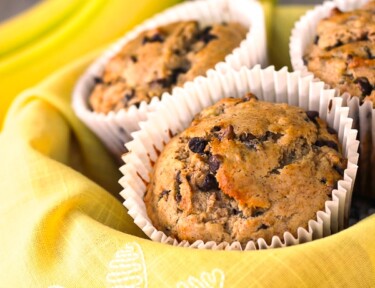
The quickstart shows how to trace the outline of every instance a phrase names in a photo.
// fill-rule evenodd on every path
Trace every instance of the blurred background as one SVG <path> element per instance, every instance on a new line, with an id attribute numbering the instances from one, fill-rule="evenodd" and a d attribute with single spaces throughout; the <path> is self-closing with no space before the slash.
<path id="1" fill-rule="evenodd" d="M 34 5 L 41 0 L 0 0 L 0 22 L 1 22 L 13 16 Z M 323 2 L 323 0 L 280 0 L 277 2 L 281 5 L 299 4 L 306 5 L 318 4 Z M 79 0 L 75 0 L 73 1 L 77 1 Z"/>

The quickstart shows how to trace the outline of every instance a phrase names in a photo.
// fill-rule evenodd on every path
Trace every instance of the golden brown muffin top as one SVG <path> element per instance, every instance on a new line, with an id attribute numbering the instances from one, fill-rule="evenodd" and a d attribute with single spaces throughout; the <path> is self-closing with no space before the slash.
<path id="1" fill-rule="evenodd" d="M 348 92 L 353 96 L 358 96 L 361 103 L 366 100 L 371 101 L 375 106 L 375 2 L 370 2 L 360 9 L 345 13 L 336 8 L 332 10 L 331 15 L 327 18 L 321 20 L 317 27 L 314 43 L 308 50 L 304 57 L 304 61 L 309 71 L 313 72 L 316 76 L 341 92 Z"/>
<path id="2" fill-rule="evenodd" d="M 143 101 L 150 102 L 152 97 L 156 96 L 160 97 L 165 92 L 170 92 L 174 86 L 181 86 L 187 81 L 192 80 L 196 77 L 205 74 L 208 69 L 213 68 L 219 62 L 224 60 L 225 56 L 231 53 L 234 48 L 238 47 L 241 41 L 245 38 L 247 30 L 239 24 L 233 22 L 201 27 L 197 21 L 183 21 L 169 24 L 140 34 L 136 38 L 125 45 L 106 65 L 102 77 L 96 79 L 96 84 L 89 100 L 93 111 L 106 113 L 130 107 L 132 105 L 138 105 Z"/>
<path id="3" fill-rule="evenodd" d="M 204 110 L 196 116 L 190 127 L 172 139 L 165 147 L 156 163 L 144 198 L 148 215 L 156 228 L 179 240 L 229 242 L 238 241 L 244 246 L 248 241 L 264 238 L 269 244 L 273 235 L 282 238 L 284 232 L 288 231 L 296 236 L 298 226 L 306 228 L 310 219 L 316 219 L 316 212 L 324 209 L 325 201 L 330 200 L 332 190 L 343 175 L 346 163 L 342 155 L 335 131 L 327 126 L 325 122 L 318 117 L 318 113 L 291 106 L 257 101 L 252 95 L 242 99 L 227 98 Z"/>

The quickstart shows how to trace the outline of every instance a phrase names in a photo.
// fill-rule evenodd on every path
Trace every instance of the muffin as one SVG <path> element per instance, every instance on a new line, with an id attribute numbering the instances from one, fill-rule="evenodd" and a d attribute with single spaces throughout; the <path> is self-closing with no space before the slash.
<path id="1" fill-rule="evenodd" d="M 191 81 L 196 77 L 204 74 L 231 53 L 234 48 L 238 47 L 241 41 L 246 37 L 247 29 L 240 24 L 235 22 L 222 23 L 203 26 L 196 21 L 179 21 L 141 33 L 134 39 L 126 44 L 105 66 L 102 77 L 96 79 L 96 84 L 89 99 L 91 107 L 95 112 L 104 113 L 126 109 L 133 105 L 139 106 L 142 101 L 149 103 L 152 97 L 160 97 L 165 92 L 170 92 L 174 86 L 181 86 L 187 81 Z"/>
<path id="2" fill-rule="evenodd" d="M 349 117 L 354 118 L 353 127 L 359 130 L 360 150 L 359 169 L 359 176 L 357 180 L 355 196 L 375 199 L 375 111 L 374 107 L 375 99 L 375 1 L 358 0 L 354 1 L 326 2 L 305 14 L 295 25 L 290 42 L 290 55 L 294 70 L 312 72 L 314 76 L 323 81 L 337 91 L 337 95 L 343 100 L 343 104 L 349 107 Z"/>
<path id="3" fill-rule="evenodd" d="M 348 111 L 332 89 L 325 89 L 322 82 L 314 81 L 311 76 L 298 73 L 288 73 L 286 69 L 276 71 L 272 66 L 266 69 L 244 68 L 240 70 L 213 71 L 206 77 L 195 79 L 188 88 L 164 97 L 157 111 L 149 113 L 140 130 L 133 134 L 134 139 L 126 144 L 128 151 L 122 158 L 125 164 L 120 168 L 123 176 L 119 181 L 123 189 L 120 194 L 125 200 L 124 205 L 136 224 L 154 241 L 184 247 L 218 250 L 251 250 L 284 247 L 307 242 L 327 236 L 342 230 L 347 222 L 352 192 L 357 170 L 358 144 L 356 131 L 351 129 L 352 119 L 347 117 Z M 225 98 L 229 96 L 240 97 L 250 92 L 259 97 L 258 101 L 250 94 L 245 99 Z M 299 216 L 293 215 L 292 210 L 303 213 Z M 286 85 L 279 85 L 287 79 Z M 287 105 L 299 105 L 300 108 Z M 241 230 L 241 224 L 247 225 Z"/>
<path id="4" fill-rule="evenodd" d="M 316 213 L 324 208 L 325 202 L 332 198 L 332 191 L 343 176 L 346 165 L 336 133 L 319 117 L 317 112 L 304 110 L 293 106 L 258 101 L 251 93 L 242 99 L 226 98 L 200 112 L 187 129 L 173 138 L 165 147 L 155 165 L 144 199 L 149 217 L 157 229 L 180 241 L 186 240 L 192 243 L 197 240 L 221 242 L 230 242 L 239 241 L 244 248 L 248 241 L 263 238 L 269 245 L 273 236 L 282 237 L 288 230 L 295 238 L 299 227 L 307 228 L 309 220 L 316 218 Z"/>
<path id="5" fill-rule="evenodd" d="M 191 80 L 204 76 L 212 70 L 231 68 L 237 69 L 259 65 L 265 66 L 267 62 L 267 54 L 264 15 L 261 4 L 256 1 L 230 0 L 203 0 L 199 1 L 185 1 L 151 17 L 127 33 L 90 65 L 77 83 L 73 93 L 72 104 L 76 114 L 99 138 L 118 161 L 126 149 L 123 145 L 132 139 L 132 133 L 140 129 L 140 122 L 147 120 L 147 113 L 157 110 L 164 96 L 175 90 L 181 90 L 182 86 L 191 86 Z M 179 95 L 174 99 L 178 101 Z"/>
<path id="6" fill-rule="evenodd" d="M 315 76 L 324 81 L 332 87 L 338 88 L 341 93 L 347 92 L 354 96 L 358 96 L 361 103 L 368 100 L 375 104 L 375 75 L 374 71 L 375 67 L 375 2 L 370 2 L 359 9 L 347 12 L 340 11 L 337 7 L 331 10 L 330 16 L 321 20 L 317 26 L 314 42 L 304 56 L 304 62 L 308 70 L 314 73 Z"/>

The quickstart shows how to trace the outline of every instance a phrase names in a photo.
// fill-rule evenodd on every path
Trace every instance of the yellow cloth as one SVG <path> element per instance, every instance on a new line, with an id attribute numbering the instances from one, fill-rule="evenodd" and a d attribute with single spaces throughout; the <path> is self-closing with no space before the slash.
<path id="1" fill-rule="evenodd" d="M 146 239 L 127 214 L 125 209 L 116 198 L 120 188 L 117 182 L 120 174 L 107 153 L 96 137 L 76 118 L 70 106 L 72 88 L 77 78 L 98 53 L 94 53 L 62 69 L 31 89 L 19 95 L 9 111 L 0 140 L 0 287 L 335 287 L 375 287 L 375 216 L 369 217 L 349 229 L 324 239 L 288 248 L 261 251 L 239 252 L 213 251 L 179 248 L 152 242 Z M 282 23 L 294 18 L 276 8 L 273 20 Z M 52 49 L 42 57 L 57 57 Z M 14 71 L 15 79 L 23 74 L 18 71 Z M 0 50 L 12 53 L 6 47 L 2 46 Z M 286 38 L 289 31 L 281 31 Z M 110 7 L 116 1 L 108 1 Z M 79 29 L 85 35 L 84 26 Z M 104 25 L 104 19 L 97 19 Z M 135 3 L 149 2 L 140 0 Z"/>

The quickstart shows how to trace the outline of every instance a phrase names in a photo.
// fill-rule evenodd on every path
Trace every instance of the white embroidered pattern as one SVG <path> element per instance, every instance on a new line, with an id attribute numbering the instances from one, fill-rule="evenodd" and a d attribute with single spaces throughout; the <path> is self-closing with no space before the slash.
<path id="1" fill-rule="evenodd" d="M 200 278 L 195 278 L 197 277 L 190 276 L 187 281 L 181 281 L 177 283 L 176 287 L 179 288 L 223 288 L 224 286 L 225 276 L 224 272 L 220 269 L 215 268 L 211 273 L 205 272 L 201 274 Z"/>
<path id="2" fill-rule="evenodd" d="M 147 278 L 146 267 L 143 254 L 141 247 L 137 243 L 133 242 L 134 243 L 127 243 L 123 249 L 117 251 L 114 257 L 109 264 L 109 271 L 106 277 L 107 282 L 109 283 L 109 287 L 116 288 L 128 288 L 132 287 L 136 288 L 141 287 L 147 287 Z"/>

